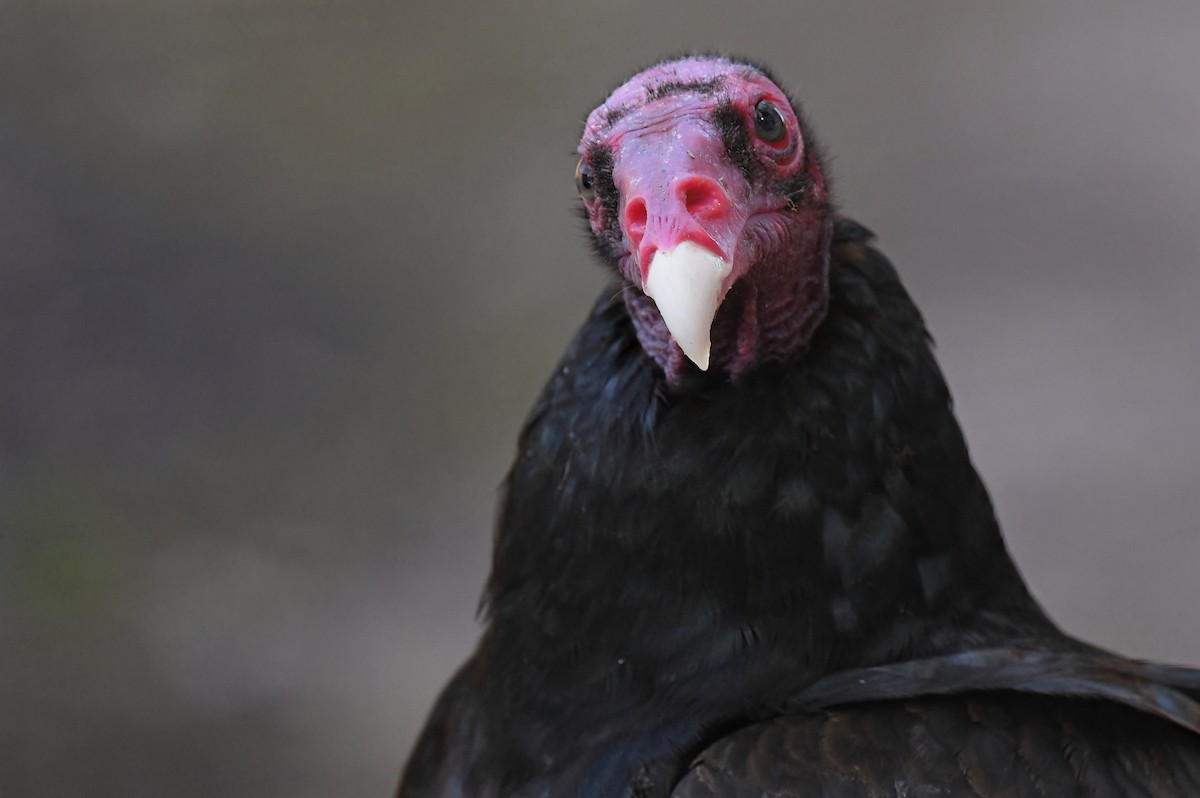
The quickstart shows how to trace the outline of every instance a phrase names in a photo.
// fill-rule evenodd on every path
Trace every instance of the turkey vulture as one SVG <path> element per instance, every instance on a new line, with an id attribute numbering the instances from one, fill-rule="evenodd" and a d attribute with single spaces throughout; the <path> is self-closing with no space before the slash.
<path id="1" fill-rule="evenodd" d="M 500 511 L 479 648 L 444 689 L 402 775 L 399 796 L 647 797 L 1200 795 L 1200 671 L 1130 661 L 1071 638 L 1055 627 L 1031 596 L 1007 552 L 986 490 L 972 465 L 921 316 L 868 230 L 833 208 L 821 155 L 797 106 L 761 66 L 725 57 L 691 56 L 658 64 L 623 83 L 586 119 L 576 177 L 593 246 L 614 275 L 540 396 L 522 431 Z"/>

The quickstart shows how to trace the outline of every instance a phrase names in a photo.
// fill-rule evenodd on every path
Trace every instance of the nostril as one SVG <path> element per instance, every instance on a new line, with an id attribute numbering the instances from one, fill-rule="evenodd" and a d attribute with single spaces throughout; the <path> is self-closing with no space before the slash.
<path id="1" fill-rule="evenodd" d="M 717 182 L 708 178 L 696 176 L 690 176 L 680 180 L 676 185 L 676 191 L 689 214 L 698 219 L 714 219 L 725 214 L 729 205 L 728 196 Z"/>
<path id="2" fill-rule="evenodd" d="M 640 197 L 634 197 L 627 203 L 624 216 L 624 224 L 626 232 L 636 247 L 640 242 L 645 232 L 648 215 L 646 202 Z"/>

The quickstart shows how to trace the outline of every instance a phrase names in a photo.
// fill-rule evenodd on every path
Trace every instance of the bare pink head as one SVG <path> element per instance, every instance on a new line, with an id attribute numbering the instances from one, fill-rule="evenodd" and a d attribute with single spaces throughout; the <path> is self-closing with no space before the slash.
<path id="1" fill-rule="evenodd" d="M 688 57 L 659 64 L 629 79 L 588 117 L 581 142 L 577 179 L 596 246 L 627 282 L 626 301 L 641 344 L 674 385 L 688 369 L 712 368 L 736 380 L 763 363 L 789 361 L 803 351 L 827 307 L 827 269 L 831 219 L 825 179 L 810 134 L 783 90 L 758 67 L 721 57 Z M 702 311 L 670 309 L 675 283 L 692 281 L 693 262 L 712 263 L 707 285 L 713 296 Z M 689 323 L 705 327 L 712 352 L 697 356 L 679 329 Z"/>

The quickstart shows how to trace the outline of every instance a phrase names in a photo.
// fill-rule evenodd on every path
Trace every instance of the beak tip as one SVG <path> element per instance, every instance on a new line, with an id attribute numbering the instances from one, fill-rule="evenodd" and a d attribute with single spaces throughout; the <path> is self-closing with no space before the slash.
<path id="1" fill-rule="evenodd" d="M 687 240 L 669 251 L 660 251 L 655 254 L 644 280 L 644 291 L 656 303 L 668 330 L 685 355 L 703 372 L 709 369 L 711 351 L 710 328 L 721 299 L 721 285 L 732 268 L 729 262 Z"/>
<path id="2" fill-rule="evenodd" d="M 683 350 L 686 357 L 690 360 L 702 371 L 707 371 L 710 364 L 710 358 L 711 346 L 705 346 L 702 352 Z"/>

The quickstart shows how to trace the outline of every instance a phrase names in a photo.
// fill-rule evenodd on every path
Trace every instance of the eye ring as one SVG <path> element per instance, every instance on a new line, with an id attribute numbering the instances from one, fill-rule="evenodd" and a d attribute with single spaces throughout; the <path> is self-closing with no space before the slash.
<path id="1" fill-rule="evenodd" d="M 754 108 L 754 124 L 756 134 L 763 140 L 770 143 L 778 144 L 786 139 L 787 131 L 787 126 L 782 114 L 777 107 L 766 99 L 760 99 Z"/>
<path id="2" fill-rule="evenodd" d="M 591 201 L 595 195 L 595 176 L 590 166 L 581 159 L 577 165 L 575 172 L 575 179 L 577 190 L 585 201 Z"/>

